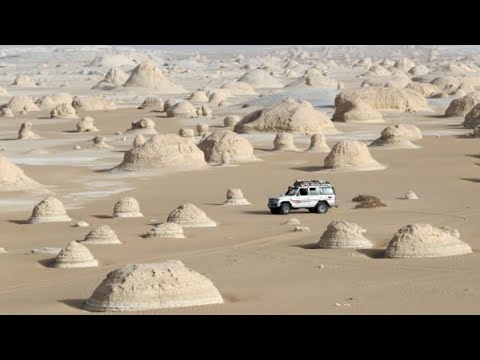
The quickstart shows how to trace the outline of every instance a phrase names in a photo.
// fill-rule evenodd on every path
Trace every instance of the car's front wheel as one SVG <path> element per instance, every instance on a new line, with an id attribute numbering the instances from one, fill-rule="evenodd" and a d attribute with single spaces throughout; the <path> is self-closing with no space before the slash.
<path id="1" fill-rule="evenodd" d="M 291 209 L 291 205 L 288 203 L 282 203 L 281 208 L 280 206 L 280 210 L 281 214 L 282 214 L 286 215 L 290 213 Z"/>
<path id="2" fill-rule="evenodd" d="M 324 214 L 328 212 L 328 205 L 324 202 L 320 202 L 316 205 L 316 209 L 315 207 L 317 213 Z"/>

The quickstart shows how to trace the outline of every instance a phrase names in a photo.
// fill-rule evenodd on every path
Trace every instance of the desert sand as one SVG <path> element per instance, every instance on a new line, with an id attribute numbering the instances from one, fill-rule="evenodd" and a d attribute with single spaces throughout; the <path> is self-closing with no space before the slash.
<path id="1" fill-rule="evenodd" d="M 480 89 L 480 47 L 464 54 L 457 48 L 434 49 L 420 46 L 398 47 L 325 47 L 258 49 L 239 48 L 221 52 L 195 53 L 92 46 L 79 48 L 72 46 L 67 54 L 54 48 L 4 49 L 6 66 L 0 68 L 0 125 L 0 156 L 4 162 L 0 195 L 0 278 L 0 314 L 190 314 L 480 314 L 480 138 L 471 136 L 473 125 L 478 125 L 476 103 L 462 98 Z M 296 179 L 324 179 L 334 184 L 338 206 L 321 215 L 303 209 L 288 216 L 270 214 L 267 198 L 283 194 Z M 329 225 L 347 222 L 365 230 L 364 239 L 328 237 L 336 249 L 318 247 Z M 416 148 L 369 146 L 388 128 L 383 140 L 401 135 Z M 361 193 L 380 197 L 386 207 L 356 209 L 352 199 Z M 58 221 L 28 223 L 36 204 L 53 197 L 39 213 Z M 278 133 L 297 151 L 273 151 L 273 143 Z M 367 171 L 356 163 L 364 159 L 381 165 Z M 123 280 L 137 290 L 131 292 L 116 288 Z M 19 139 L 21 125 L 35 134 Z M 41 185 L 41 191 L 32 186 L 16 186 L 27 182 Z M 89 227 L 75 226 L 84 221 Z"/>

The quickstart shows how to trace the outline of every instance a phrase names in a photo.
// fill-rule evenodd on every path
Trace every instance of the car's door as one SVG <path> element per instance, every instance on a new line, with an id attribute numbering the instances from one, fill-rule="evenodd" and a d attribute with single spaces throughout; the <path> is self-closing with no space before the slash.
<path id="1" fill-rule="evenodd" d="M 308 206 L 309 201 L 310 197 L 308 195 L 308 188 L 300 188 L 296 195 L 295 199 L 292 199 L 292 205 L 297 208 L 309 207 Z"/>
<path id="2" fill-rule="evenodd" d="M 315 207 L 318 202 L 320 198 L 321 193 L 321 189 L 318 187 L 310 187 L 309 190 L 309 198 L 308 207 L 312 208 Z"/>

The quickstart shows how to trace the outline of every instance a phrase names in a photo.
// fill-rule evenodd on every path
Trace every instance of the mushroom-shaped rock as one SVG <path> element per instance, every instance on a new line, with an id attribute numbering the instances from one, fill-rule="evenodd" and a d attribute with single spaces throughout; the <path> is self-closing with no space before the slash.
<path id="1" fill-rule="evenodd" d="M 76 112 L 74 107 L 72 105 L 64 103 L 64 104 L 57 105 L 51 112 L 50 115 L 51 118 L 77 118 Z"/>
<path id="2" fill-rule="evenodd" d="M 127 133 L 141 134 L 148 135 L 154 135 L 158 134 L 156 130 L 155 129 L 155 123 L 152 119 L 148 118 L 142 118 L 142 119 L 135 121 L 134 120 L 131 124 L 131 128 L 127 130 Z"/>
<path id="3" fill-rule="evenodd" d="M 141 311 L 146 310 L 215 304 L 223 303 L 222 296 L 212 282 L 206 277 L 186 267 L 181 261 L 174 260 L 161 263 L 126 265 L 119 269 L 109 273 L 106 278 L 95 290 L 92 295 L 85 303 L 85 308 L 90 311 Z"/>
<path id="4" fill-rule="evenodd" d="M 294 141 L 293 134 L 287 133 L 277 133 L 273 143 L 274 145 L 274 150 L 279 151 L 298 151 L 298 150 L 294 144 Z"/>
<path id="5" fill-rule="evenodd" d="M 401 129 L 391 126 L 386 128 L 382 131 L 381 136 L 369 145 L 375 147 L 400 148 L 416 148 L 418 147 L 409 141 L 405 133 Z"/>
<path id="6" fill-rule="evenodd" d="M 240 121 L 240 117 L 236 115 L 231 115 L 224 118 L 224 126 L 227 127 L 233 127 Z"/>
<path id="7" fill-rule="evenodd" d="M 368 170 L 380 169 L 385 168 L 375 160 L 371 155 L 366 144 L 358 141 L 350 140 L 342 140 L 335 145 L 324 161 L 324 166 L 327 168 L 352 168 L 360 170 Z"/>
<path id="8" fill-rule="evenodd" d="M 209 99 L 205 92 L 205 91 L 198 90 L 198 91 L 193 92 L 188 99 L 190 102 L 197 103 L 205 103 L 209 101 Z"/>
<path id="9" fill-rule="evenodd" d="M 184 227 L 214 227 L 218 225 L 206 215 L 205 212 L 193 204 L 189 203 L 180 206 L 171 212 L 168 217 L 167 222 L 173 222 Z"/>
<path id="10" fill-rule="evenodd" d="M 185 169 L 206 167 L 205 155 L 195 144 L 191 138 L 187 138 L 174 134 L 163 134 L 156 135 L 151 138 L 142 145 L 134 148 L 125 153 L 123 162 L 117 168 L 123 170 L 140 170 L 160 168 L 181 168 Z"/>
<path id="11" fill-rule="evenodd" d="M 94 118 L 88 116 L 84 116 L 76 125 L 77 132 L 96 132 L 100 130 L 94 126 Z"/>
<path id="12" fill-rule="evenodd" d="M 143 215 L 140 211 L 140 207 L 139 203 L 135 198 L 131 197 L 124 197 L 117 202 L 114 206 L 113 213 L 113 217 L 124 218 L 130 218 L 143 217 Z"/>
<path id="13" fill-rule="evenodd" d="M 328 225 L 326 230 L 322 235 L 318 244 L 318 248 L 354 248 L 361 249 L 372 248 L 373 244 L 366 238 L 362 234 L 367 231 L 356 224 L 344 221 L 333 221 Z"/>
<path id="14" fill-rule="evenodd" d="M 147 97 L 144 101 L 139 107 L 139 109 L 156 109 L 159 111 L 164 111 L 164 102 L 161 98 L 157 97 Z"/>
<path id="15" fill-rule="evenodd" d="M 37 223 L 60 222 L 68 222 L 72 220 L 67 214 L 64 206 L 62 202 L 58 199 L 50 196 L 36 205 L 33 209 L 32 214 L 28 221 L 28 223 L 32 224 Z"/>
<path id="16" fill-rule="evenodd" d="M 55 259 L 53 263 L 53 267 L 58 268 L 73 268 L 94 267 L 98 266 L 98 262 L 87 247 L 73 240 L 68 246 L 61 250 Z"/>
<path id="17" fill-rule="evenodd" d="M 101 225 L 91 231 L 87 234 L 82 242 L 84 244 L 104 245 L 113 244 L 121 244 L 121 242 L 118 238 L 117 234 L 107 225 Z"/>
<path id="18" fill-rule="evenodd" d="M 186 101 L 180 101 L 174 105 L 165 110 L 167 114 L 168 117 L 197 117 L 197 110 L 190 102 Z"/>
<path id="19" fill-rule="evenodd" d="M 329 152 L 331 151 L 330 147 L 326 144 L 325 136 L 322 134 L 315 134 L 311 136 L 311 140 L 310 147 L 305 151 L 312 152 Z"/>
<path id="20" fill-rule="evenodd" d="M 32 123 L 28 121 L 23 123 L 22 124 L 18 132 L 18 139 L 37 139 L 40 137 L 32 131 Z"/>
<path id="21" fill-rule="evenodd" d="M 224 204 L 225 205 L 241 206 L 242 205 L 250 205 L 250 202 L 246 199 L 245 198 L 243 193 L 241 189 L 237 188 L 232 188 L 227 190 L 227 199 Z"/>
<path id="22" fill-rule="evenodd" d="M 450 230 L 434 227 L 429 224 L 410 224 L 403 227 L 396 232 L 389 243 L 385 252 L 385 257 L 390 258 L 410 258 L 433 257 L 452 256 L 472 253 L 471 247 L 466 243 L 462 241 L 457 237 L 451 234 Z"/>
<path id="23" fill-rule="evenodd" d="M 177 224 L 173 222 L 167 222 L 156 226 L 149 230 L 144 236 L 148 238 L 150 237 L 169 238 L 185 238 L 182 226 Z"/>
<path id="24" fill-rule="evenodd" d="M 243 137 L 231 131 L 224 130 L 215 132 L 204 139 L 197 147 L 204 152 L 206 161 L 210 163 L 221 163 L 223 154 L 228 153 L 230 157 L 230 161 L 238 163 L 243 162 L 256 161 L 257 159 L 254 154 L 253 147 L 249 141 Z"/>
<path id="25" fill-rule="evenodd" d="M 234 131 L 238 133 L 267 132 L 285 132 L 306 134 L 323 133 L 332 133 L 337 132 L 331 120 L 326 117 L 322 112 L 315 110 L 311 103 L 305 101 L 299 102 L 289 98 L 280 103 L 252 113 L 246 116 L 238 123 L 234 126 Z"/>

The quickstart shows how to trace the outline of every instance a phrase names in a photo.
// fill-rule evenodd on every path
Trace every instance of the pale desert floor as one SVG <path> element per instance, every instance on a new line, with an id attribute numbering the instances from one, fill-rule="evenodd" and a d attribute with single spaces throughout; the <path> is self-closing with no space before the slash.
<path id="1" fill-rule="evenodd" d="M 54 269 L 44 266 L 52 256 L 30 254 L 30 249 L 44 246 L 63 247 L 72 240 L 81 240 L 90 229 L 73 227 L 74 222 L 32 225 L 22 224 L 30 215 L 31 207 L 42 198 L 2 193 L 2 203 L 0 243 L 9 253 L 1 255 L 0 290 L 0 312 L 6 314 L 90 314 L 80 306 L 109 272 L 125 264 L 177 259 L 212 279 L 225 298 L 225 304 L 219 305 L 147 312 L 173 314 L 433 314 L 480 313 L 480 262 L 478 228 L 480 213 L 478 206 L 480 199 L 478 169 L 480 162 L 478 140 L 465 138 L 458 135 L 426 136 L 420 143 L 421 149 L 405 150 L 371 149 L 373 156 L 388 168 L 382 171 L 323 173 L 319 170 L 326 154 L 271 152 L 271 141 L 257 140 L 255 153 L 262 161 L 233 167 L 213 167 L 207 170 L 166 174 L 126 175 L 92 171 L 112 167 L 120 162 L 123 150 L 128 149 L 130 142 L 114 150 L 72 151 L 72 146 L 93 136 L 61 132 L 71 129 L 75 121 L 33 120 L 35 129 L 42 135 L 76 141 L 49 149 L 49 140 L 35 140 L 28 142 L 1 141 L 1 146 L 9 146 L 5 154 L 19 163 L 28 175 L 44 184 L 55 184 L 53 191 L 63 199 L 70 215 L 75 221 L 85 220 L 92 226 L 109 224 L 125 244 L 117 246 L 89 246 L 101 263 L 99 268 L 73 269 Z M 456 227 L 475 251 L 471 255 L 443 258 L 399 260 L 381 259 L 382 251 L 396 230 L 405 224 L 420 222 Z M 336 188 L 339 207 L 323 215 L 300 211 L 293 214 L 312 232 L 294 234 L 293 227 L 282 224 L 288 217 L 270 214 L 266 205 L 268 196 L 280 194 L 294 179 L 317 178 L 330 180 Z M 164 221 L 171 210 L 185 202 L 193 202 L 220 224 L 217 228 L 185 229 L 187 239 L 145 239 L 141 237 L 153 224 Z M 328 223 L 336 218 L 351 221 L 367 229 L 366 236 L 378 246 L 373 250 L 322 250 L 313 248 Z M 107 112 L 92 112 L 97 125 L 108 138 L 121 138 L 110 134 L 127 128 L 132 119 L 148 115 L 156 120 L 158 132 L 176 131 L 187 120 L 159 118 L 146 110 L 126 109 Z M 146 218 L 121 220 L 109 218 L 114 203 L 125 194 L 138 198 Z M 426 134 L 451 130 L 462 120 L 419 117 L 415 122 Z M 28 164 L 26 152 L 37 147 L 36 142 L 44 149 L 57 154 L 61 162 L 39 166 Z M 352 197 L 361 193 L 375 194 L 387 203 L 389 207 L 377 209 L 353 209 Z M 224 207 L 225 194 L 228 187 L 240 187 L 252 205 L 243 207 Z M 14 133 L 21 120 L 2 119 L 2 134 Z M 372 140 L 385 124 L 360 125 L 358 132 L 372 130 Z M 413 188 L 421 199 L 416 201 L 401 200 L 403 193 Z M 350 139 L 356 134 L 351 125 L 339 124 L 339 130 L 350 129 Z M 309 138 L 298 137 L 297 146 L 307 148 Z M 66 167 L 69 157 L 87 161 Z M 101 160 L 91 161 L 88 157 L 102 156 Z M 112 195 L 108 191 L 123 191 Z M 119 145 L 123 141 L 109 141 Z"/>
<path id="2" fill-rule="evenodd" d="M 134 135 L 113 135 L 129 128 L 132 121 L 147 117 L 154 119 L 158 133 L 177 133 L 180 128 L 195 128 L 197 123 L 209 123 L 211 131 L 222 129 L 224 116 L 235 114 L 241 116 L 290 96 L 308 100 L 331 118 L 336 90 L 316 91 L 284 89 L 263 91 L 261 98 L 245 97 L 229 98 L 226 107 L 213 107 L 214 119 L 166 118 L 163 113 L 135 109 L 149 93 L 145 91 L 137 96 L 129 90 L 117 93 L 102 92 L 108 96 L 114 95 L 120 109 L 112 111 L 79 112 L 79 116 L 94 116 L 98 133 L 74 133 L 76 120 L 51 120 L 48 111 L 32 112 L 26 115 L 0 119 L 0 155 L 19 165 L 27 175 L 48 187 L 52 194 L 62 200 L 73 222 L 25 225 L 35 204 L 45 198 L 45 193 L 0 193 L 0 246 L 8 251 L 0 256 L 0 314 L 94 314 L 82 309 L 82 305 L 109 272 L 127 264 L 153 262 L 175 259 L 210 278 L 224 297 L 225 304 L 142 312 L 146 314 L 480 314 L 480 139 L 467 137 L 469 131 L 459 127 L 464 118 L 441 117 L 452 98 L 428 100 L 435 113 L 386 114 L 384 124 L 334 124 L 341 133 L 325 136 L 330 147 L 343 138 L 372 142 L 387 125 L 412 122 L 425 134 L 417 149 L 393 150 L 370 148 L 373 157 L 386 166 L 385 170 L 357 172 L 326 172 L 321 169 L 326 153 L 286 152 L 271 151 L 275 134 L 245 135 L 255 147 L 255 154 L 261 161 L 231 166 L 212 166 L 204 170 L 176 172 L 164 171 L 133 173 L 105 172 L 121 162 L 124 152 L 130 149 Z M 398 228 L 414 222 L 458 228 L 462 240 L 472 246 L 473 254 L 451 257 L 394 260 L 381 257 L 386 246 Z M 282 194 L 295 179 L 323 179 L 331 181 L 336 189 L 338 206 L 324 215 L 312 214 L 305 210 L 293 212 L 291 216 L 272 215 L 267 206 L 268 197 Z M 100 263 L 96 268 L 59 269 L 47 267 L 52 255 L 31 254 L 31 249 L 42 247 L 64 247 L 73 240 L 82 240 L 89 231 L 102 224 L 110 225 L 124 244 L 108 246 L 88 246 Z M 172 209 L 188 202 L 195 204 L 220 225 L 215 228 L 185 228 L 186 239 L 141 238 L 155 224 L 165 222 Z M 322 250 L 314 247 L 331 220 L 351 221 L 366 229 L 366 235 L 377 247 L 370 250 Z M 90 88 L 104 77 L 96 75 L 80 81 L 75 74 L 52 77 L 52 89 L 20 90 L 7 86 L 13 78 L 3 67 L 0 73 L 0 85 L 8 89 L 10 95 L 1 98 L 0 104 L 7 102 L 13 95 L 26 94 L 37 97 L 64 91 L 76 95 L 91 94 Z M 113 206 L 121 197 L 131 195 L 139 201 L 144 218 L 111 219 Z M 170 77 L 191 91 L 204 86 L 220 86 L 221 78 L 207 82 L 198 74 L 191 77 L 180 75 Z M 376 195 L 389 206 L 376 209 L 355 209 L 351 199 L 360 194 Z M 228 188 L 240 187 L 252 206 L 223 206 Z M 43 139 L 15 141 L 18 129 L 25 120 L 33 122 L 33 130 Z M 104 135 L 114 150 L 92 150 L 87 147 L 95 135 Z M 333 74 L 348 87 L 360 86 L 361 81 L 349 72 Z M 294 226 L 282 225 L 290 217 L 297 217 L 311 232 L 293 232 Z M 301 151 L 309 146 L 309 136 L 295 136 L 295 143 Z M 404 194 L 412 188 L 420 200 L 403 200 Z M 88 222 L 89 228 L 73 227 L 80 220 Z M 57 87 L 67 79 L 73 88 Z M 52 66 L 47 71 L 62 73 Z M 74 145 L 80 145 L 82 150 L 73 150 Z M 244 102 L 252 105 L 243 109 Z"/>

